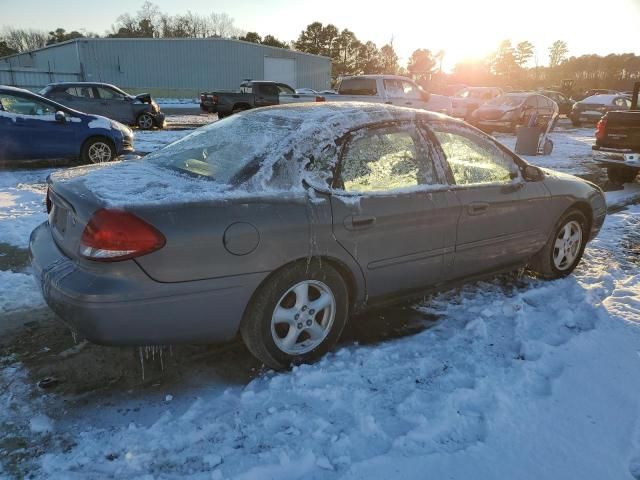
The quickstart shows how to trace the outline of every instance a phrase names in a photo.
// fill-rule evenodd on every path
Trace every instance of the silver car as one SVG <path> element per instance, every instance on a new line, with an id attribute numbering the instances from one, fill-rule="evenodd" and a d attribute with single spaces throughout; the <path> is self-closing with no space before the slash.
<path id="1" fill-rule="evenodd" d="M 165 125 L 165 116 L 158 105 L 148 93 L 137 95 L 130 95 L 117 87 L 109 84 L 96 82 L 62 82 L 47 85 L 39 94 L 78 111 L 91 114 L 101 115 L 125 124 L 135 126 L 143 130 L 148 130 L 156 127 L 162 129 Z"/>
<path id="2" fill-rule="evenodd" d="M 93 342 L 110 345 L 144 345 L 228 341 L 239 332 L 253 355 L 272 368 L 284 368 L 293 363 L 312 361 L 335 346 L 351 314 L 376 306 L 526 266 L 542 278 L 557 278 L 569 274 L 579 262 L 587 242 L 597 234 L 605 218 L 606 206 L 602 190 L 587 181 L 531 166 L 490 137 L 460 121 L 439 114 L 379 104 L 337 103 L 280 106 L 248 111 L 209 125 L 142 160 L 68 170 L 50 176 L 47 200 L 49 219 L 32 233 L 30 243 L 31 260 L 48 304 L 70 327 Z"/>

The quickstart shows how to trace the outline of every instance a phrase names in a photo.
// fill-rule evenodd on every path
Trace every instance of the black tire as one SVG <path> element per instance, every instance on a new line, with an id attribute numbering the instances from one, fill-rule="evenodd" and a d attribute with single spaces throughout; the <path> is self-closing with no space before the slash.
<path id="1" fill-rule="evenodd" d="M 571 122 L 574 127 L 579 127 L 581 126 L 581 122 L 580 121 L 573 118 L 571 118 Z"/>
<path id="2" fill-rule="evenodd" d="M 149 112 L 144 112 L 137 116 L 136 123 L 137 127 L 142 130 L 152 130 L 155 122 L 153 117 Z"/>
<path id="3" fill-rule="evenodd" d="M 240 327 L 240 332 L 244 342 L 252 354 L 267 366 L 278 370 L 288 368 L 291 364 L 309 363 L 317 360 L 333 348 L 339 339 L 348 319 L 349 309 L 348 291 L 344 279 L 328 262 L 315 260 L 309 263 L 303 261 L 292 264 L 275 273 L 257 290 L 247 308 Z M 315 321 L 308 316 L 314 313 L 307 305 L 297 309 L 298 297 L 291 290 L 303 282 L 313 282 L 328 288 L 334 299 L 333 310 L 333 321 L 329 322 L 324 309 L 315 313 Z M 290 333 L 289 329 L 293 329 L 296 342 L 302 337 L 302 343 L 293 346 L 304 346 L 304 341 L 309 342 L 308 348 L 314 346 L 311 350 L 298 353 L 285 352 L 276 342 L 275 336 L 282 342 Z M 325 336 L 316 345 L 305 326 L 317 321 L 319 314 L 329 324 L 323 331 Z M 297 313 L 292 325 L 284 323 L 272 323 L 277 306 Z M 313 285 L 308 289 L 310 306 L 314 298 L 311 294 L 317 286 Z"/>
<path id="4" fill-rule="evenodd" d="M 565 212 L 555 226 L 550 237 L 544 247 L 530 262 L 528 267 L 533 273 L 542 278 L 547 279 L 555 279 L 564 277 L 572 273 L 575 268 L 579 263 L 581 259 L 588 239 L 590 222 L 582 211 L 576 208 L 572 208 Z M 558 238 L 567 225 L 572 222 L 576 222 L 580 225 L 581 231 L 581 237 L 580 244 L 577 249 L 577 254 L 571 262 L 561 268 L 557 267 L 553 257 L 556 255 L 556 240 L 563 240 Z"/>
<path id="5" fill-rule="evenodd" d="M 87 140 L 82 146 L 80 158 L 85 163 L 104 163 L 112 161 L 116 158 L 116 154 L 115 147 L 112 141 L 103 137 L 94 137 Z"/>
<path id="6" fill-rule="evenodd" d="M 223 119 L 228 116 L 228 114 L 224 114 L 220 112 L 218 112 L 217 115 L 219 120 Z"/>
<path id="7" fill-rule="evenodd" d="M 640 169 L 622 166 L 608 166 L 607 169 L 607 174 L 609 181 L 613 184 L 617 186 L 621 186 L 625 183 L 629 183 L 633 182 L 637 175 Z"/>

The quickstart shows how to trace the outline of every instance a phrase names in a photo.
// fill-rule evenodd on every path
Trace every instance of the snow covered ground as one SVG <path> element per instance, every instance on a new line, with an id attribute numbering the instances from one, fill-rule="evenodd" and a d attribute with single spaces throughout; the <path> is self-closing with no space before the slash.
<path id="1" fill-rule="evenodd" d="M 216 356 L 216 362 L 169 365 L 182 357 L 182 351 L 140 351 L 146 358 L 141 366 L 139 353 L 73 343 L 45 308 L 23 257 L 31 229 L 46 218 L 44 210 L 45 178 L 53 169 L 0 171 L 0 261 L 14 255 L 18 266 L 0 268 L 0 320 L 40 319 L 25 326 L 15 343 L 3 344 L 0 324 L 0 479 L 27 476 L 50 479 L 92 478 L 387 479 L 393 478 L 516 479 L 640 479 L 640 204 L 610 214 L 599 237 L 590 245 L 575 275 L 551 283 L 516 275 L 471 285 L 426 299 L 411 308 L 424 325 L 411 335 L 364 344 L 353 338 L 317 364 L 282 373 L 256 371 L 251 356 L 236 343 Z M 589 174 L 591 129 L 569 129 L 553 133 L 556 151 L 549 157 L 530 157 L 531 163 L 571 173 Z M 77 363 L 57 380 L 71 384 L 80 367 L 87 369 L 85 383 L 74 390 L 45 390 L 35 385 L 43 371 L 75 358 Z M 188 134 L 189 130 L 135 132 L 138 151 L 151 151 Z M 620 206 L 640 200 L 640 186 L 636 183 L 606 194 L 609 204 Z M 94 380 L 116 363 L 119 370 L 109 381 Z M 19 350 L 25 341 L 38 350 Z M 514 137 L 500 136 L 505 145 L 515 141 Z M 166 371 L 159 373 L 162 352 Z M 145 367 L 148 379 L 143 383 L 141 367 Z"/>

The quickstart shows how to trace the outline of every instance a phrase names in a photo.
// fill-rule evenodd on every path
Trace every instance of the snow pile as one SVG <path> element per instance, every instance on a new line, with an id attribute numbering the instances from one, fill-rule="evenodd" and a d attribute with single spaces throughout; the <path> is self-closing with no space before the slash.
<path id="1" fill-rule="evenodd" d="M 202 388 L 197 399 L 182 410 L 159 399 L 165 410 L 154 422 L 94 429 L 85 421 L 65 427 L 77 442 L 67 451 L 42 456 L 40 477 L 61 478 L 77 475 L 88 477 L 167 477 L 259 479 L 356 478 L 378 479 L 423 477 L 425 471 L 434 478 L 527 479 L 552 478 L 627 478 L 640 467 L 640 400 L 637 394 L 640 383 L 640 280 L 637 269 L 628 259 L 620 232 L 636 232 L 640 206 L 608 218 L 600 238 L 594 241 L 576 275 L 550 283 L 525 277 L 477 283 L 437 296 L 415 307 L 441 318 L 435 327 L 412 336 L 368 347 L 348 346 L 314 364 L 297 367 L 286 373 L 267 373 L 242 388 L 230 387 L 221 394 Z"/>
<path id="2" fill-rule="evenodd" d="M 47 169 L 26 171 L 6 172 L 0 177 L 0 243 L 7 243 L 19 247 L 27 247 L 31 231 L 38 225 L 46 220 L 46 211 L 44 198 L 46 194 L 46 177 L 53 170 Z"/>
<path id="3" fill-rule="evenodd" d="M 24 273 L 0 270 L 0 314 L 7 313 L 18 310 L 43 306 L 44 302 L 41 292 L 33 276 L 28 273 Z M 0 316 L 0 323 L 3 321 Z"/>
<path id="4" fill-rule="evenodd" d="M 624 189 L 620 190 L 605 192 L 606 201 L 609 209 L 614 208 L 619 208 L 637 201 L 640 200 L 640 184 L 636 183 L 629 183 L 624 185 Z"/>

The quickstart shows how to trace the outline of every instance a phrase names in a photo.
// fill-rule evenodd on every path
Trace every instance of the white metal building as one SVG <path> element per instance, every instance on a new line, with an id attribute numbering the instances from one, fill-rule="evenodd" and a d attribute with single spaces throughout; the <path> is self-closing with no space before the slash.
<path id="1" fill-rule="evenodd" d="M 306 87 L 321 90 L 330 87 L 331 63 L 330 58 L 236 40 L 219 38 L 203 39 L 97 39 L 83 38 L 64 42 L 26 53 L 0 58 L 0 84 L 38 90 L 49 83 L 61 81 L 95 81 L 111 83 L 133 93 L 149 92 L 156 96 L 195 97 L 200 91 L 218 89 L 235 89 L 243 79 L 280 81 L 296 88 Z"/>

